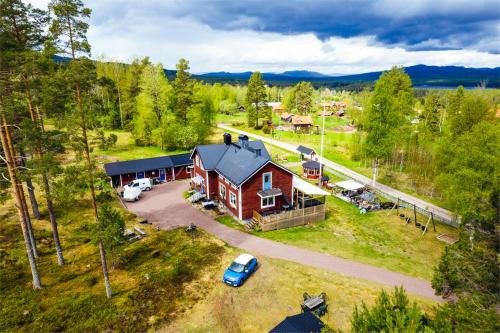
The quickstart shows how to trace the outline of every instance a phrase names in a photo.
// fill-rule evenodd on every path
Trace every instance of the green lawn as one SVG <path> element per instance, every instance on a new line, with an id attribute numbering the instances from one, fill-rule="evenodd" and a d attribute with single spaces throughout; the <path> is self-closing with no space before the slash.
<path id="1" fill-rule="evenodd" d="M 422 237 L 422 231 L 413 225 L 405 225 L 404 221 L 396 215 L 396 211 L 384 211 L 370 212 L 364 215 L 360 214 L 357 208 L 352 205 L 334 197 L 329 197 L 327 201 L 327 217 L 325 221 L 315 223 L 307 226 L 264 232 L 253 231 L 252 233 L 258 236 L 296 246 L 330 254 L 385 268 L 428 280 L 432 278 L 433 268 L 438 262 L 445 245 L 434 237 L 445 232 L 452 234 L 456 233 L 456 229 L 437 223 L 437 233 L 430 227 L 428 232 Z M 220 223 L 245 231 L 245 228 L 232 221 L 230 217 L 219 218 Z M 425 217 L 418 216 L 422 223 Z M 408 215 L 412 213 L 405 210 Z"/>
<path id="2" fill-rule="evenodd" d="M 328 300 L 329 310 L 321 319 L 331 327 L 349 332 L 350 326 L 350 320 L 354 306 L 359 304 L 363 301 L 370 306 L 374 304 L 377 295 L 383 287 L 366 281 L 344 276 L 339 274 L 286 261 L 257 256 L 260 264 L 259 269 L 245 283 L 242 287 L 234 288 L 223 284 L 219 280 L 224 270 L 241 251 L 234 249 L 228 249 L 227 253 L 222 259 L 224 263 L 219 270 L 209 272 L 211 279 L 216 282 L 205 298 L 184 314 L 178 317 L 171 323 L 159 330 L 160 333 L 174 332 L 197 333 L 217 333 L 222 332 L 233 333 L 242 332 L 246 333 L 267 332 L 288 316 L 294 315 L 301 312 L 300 306 L 304 292 L 315 295 L 325 292 Z M 435 302 L 424 298 L 409 295 L 410 301 L 415 301 L 425 310 L 432 314 Z"/>
<path id="3" fill-rule="evenodd" d="M 109 161 L 119 160 L 121 161 L 154 157 L 177 154 L 187 152 L 182 150 L 167 151 L 157 147 L 151 146 L 137 146 L 131 133 L 124 131 L 115 130 L 113 131 L 106 131 L 106 135 L 113 133 L 117 135 L 118 139 L 116 145 L 107 150 L 102 150 L 96 147 L 94 151 L 95 155 L 99 156 L 103 159 Z"/>

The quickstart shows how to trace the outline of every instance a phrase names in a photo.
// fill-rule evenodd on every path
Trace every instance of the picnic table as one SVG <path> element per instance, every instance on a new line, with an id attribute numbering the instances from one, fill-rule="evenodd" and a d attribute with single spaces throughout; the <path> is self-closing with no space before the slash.
<path id="1" fill-rule="evenodd" d="M 304 301 L 304 306 L 310 310 L 314 310 L 318 307 L 324 303 L 324 299 L 320 296 L 316 296 L 308 299 Z"/>

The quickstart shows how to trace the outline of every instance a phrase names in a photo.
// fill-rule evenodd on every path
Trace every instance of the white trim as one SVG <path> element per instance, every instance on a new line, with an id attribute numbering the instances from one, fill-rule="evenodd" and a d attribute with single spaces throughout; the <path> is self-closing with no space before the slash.
<path id="1" fill-rule="evenodd" d="M 229 191 L 229 202 L 231 207 L 236 208 L 237 200 L 237 195 L 231 191 Z M 232 196 L 234 196 L 235 203 L 233 204 L 232 200 L 231 199 Z"/>
<path id="2" fill-rule="evenodd" d="M 222 198 L 222 189 L 224 189 L 224 194 L 223 198 L 225 202 L 227 197 L 226 194 L 227 196 L 226 186 L 224 184 L 220 183 L 219 184 L 219 194 Z"/>
<path id="3" fill-rule="evenodd" d="M 238 216 L 239 220 L 242 220 L 242 194 L 241 187 L 239 187 L 238 190 Z"/>
<path id="4" fill-rule="evenodd" d="M 204 172 L 206 173 L 206 192 L 207 198 L 212 199 L 210 198 L 209 185 L 209 180 L 208 171 Z"/>
<path id="5" fill-rule="evenodd" d="M 172 172 L 172 180 L 175 180 L 175 167 L 173 167 L 171 168 Z"/>
<path id="6" fill-rule="evenodd" d="M 273 207 L 275 206 L 275 197 L 273 196 L 271 197 L 269 197 L 261 198 L 261 209 Z M 264 200 L 268 200 L 268 203 L 270 198 L 272 198 L 273 203 L 272 204 L 264 205 Z"/>
<path id="7" fill-rule="evenodd" d="M 272 183 L 272 172 L 270 171 L 262 174 L 262 189 L 263 191 L 268 190 L 273 188 Z M 264 180 L 267 175 L 269 175 L 270 181 L 269 180 L 270 186 L 270 188 L 266 189 L 265 186 L 265 180 Z"/>

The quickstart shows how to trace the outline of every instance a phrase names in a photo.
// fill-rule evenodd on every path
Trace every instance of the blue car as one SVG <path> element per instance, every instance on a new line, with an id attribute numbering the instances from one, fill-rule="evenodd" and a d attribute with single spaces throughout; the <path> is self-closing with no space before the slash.
<path id="1" fill-rule="evenodd" d="M 223 277 L 223 282 L 229 285 L 237 287 L 242 285 L 246 279 L 248 279 L 252 273 L 256 270 L 257 266 L 257 259 L 252 256 L 248 254 L 240 254 L 234 261 L 226 270 Z"/>

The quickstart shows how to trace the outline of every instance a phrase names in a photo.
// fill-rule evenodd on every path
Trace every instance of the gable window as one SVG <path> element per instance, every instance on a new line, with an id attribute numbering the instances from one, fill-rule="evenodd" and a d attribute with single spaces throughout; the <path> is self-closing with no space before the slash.
<path id="1" fill-rule="evenodd" d="M 265 197 L 261 199 L 261 208 L 266 208 L 273 207 L 275 205 L 275 201 L 273 196 L 269 196 L 271 197 Z"/>
<path id="2" fill-rule="evenodd" d="M 233 192 L 229 192 L 230 196 L 230 205 L 234 208 L 236 208 L 236 196 Z"/>
<path id="3" fill-rule="evenodd" d="M 263 190 L 270 190 L 272 187 L 272 172 L 265 172 L 267 173 L 263 173 L 262 177 L 263 185 Z"/>
<path id="4" fill-rule="evenodd" d="M 225 200 L 226 198 L 226 187 L 222 184 L 219 185 L 219 191 L 220 189 L 219 193 L 221 198 Z"/>
<path id="5" fill-rule="evenodd" d="M 195 160 L 196 166 L 200 167 L 198 166 L 200 166 L 199 163 L 199 156 L 197 155 L 195 156 Z"/>

